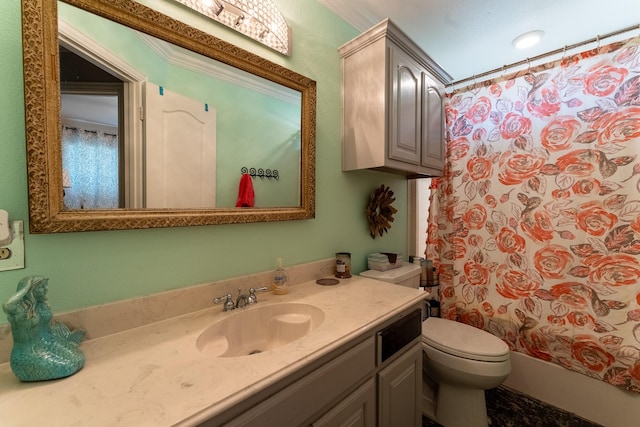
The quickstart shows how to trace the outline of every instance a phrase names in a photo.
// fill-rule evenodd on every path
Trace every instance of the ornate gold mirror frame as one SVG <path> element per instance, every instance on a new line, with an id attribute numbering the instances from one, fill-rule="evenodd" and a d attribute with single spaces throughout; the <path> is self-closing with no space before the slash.
<path id="1" fill-rule="evenodd" d="M 316 122 L 316 82 L 308 78 L 144 6 L 131 0 L 63 0 L 67 3 L 174 44 L 300 92 L 302 97 L 300 188 L 300 205 L 291 207 L 200 209 L 122 209 L 100 210 L 64 210 L 61 145 L 59 62 L 57 7 L 57 0 L 22 0 L 22 19 L 26 136 L 30 231 L 34 233 L 47 233 L 187 226 L 309 219 L 315 217 L 315 144 Z"/>

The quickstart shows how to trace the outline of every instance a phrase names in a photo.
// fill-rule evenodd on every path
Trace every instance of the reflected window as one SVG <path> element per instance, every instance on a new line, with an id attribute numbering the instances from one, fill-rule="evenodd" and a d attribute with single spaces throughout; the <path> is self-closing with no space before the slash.
<path id="1" fill-rule="evenodd" d="M 62 135 L 63 175 L 64 199 L 65 207 L 69 209 L 109 209 L 121 207 L 119 168 L 119 146 L 117 134 L 109 133 L 102 131 L 69 126 L 63 126 Z"/>

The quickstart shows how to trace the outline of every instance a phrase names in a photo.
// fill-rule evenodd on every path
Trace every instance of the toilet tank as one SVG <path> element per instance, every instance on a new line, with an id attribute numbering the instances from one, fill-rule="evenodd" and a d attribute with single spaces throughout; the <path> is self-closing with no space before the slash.
<path id="1" fill-rule="evenodd" d="M 369 270 L 360 273 L 360 276 L 383 281 L 417 289 L 419 288 L 420 282 L 421 267 L 419 265 L 407 263 L 403 263 L 401 267 L 396 268 L 385 271 Z"/>

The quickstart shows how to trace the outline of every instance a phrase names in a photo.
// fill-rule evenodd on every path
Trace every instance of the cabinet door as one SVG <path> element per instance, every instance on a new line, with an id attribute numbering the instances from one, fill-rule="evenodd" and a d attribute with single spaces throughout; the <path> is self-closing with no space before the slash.
<path id="1" fill-rule="evenodd" d="M 419 64 L 406 53 L 397 47 L 390 47 L 390 55 L 392 79 L 391 98 L 391 109 L 388 113 L 390 122 L 388 148 L 389 158 L 395 160 L 420 166 L 421 122 L 421 96 L 422 72 Z"/>
<path id="2" fill-rule="evenodd" d="M 312 424 L 313 427 L 376 427 L 376 406 L 375 383 L 372 378 L 345 399 L 317 421 Z"/>
<path id="3" fill-rule="evenodd" d="M 421 388 L 422 362 L 422 349 L 421 344 L 417 344 L 380 372 L 378 378 L 378 399 L 379 427 L 419 427 L 421 423 L 421 398 L 422 392 Z"/>
<path id="4" fill-rule="evenodd" d="M 422 89 L 423 87 L 422 114 L 422 165 L 428 167 L 440 170 L 444 168 L 445 155 L 444 134 L 445 124 L 443 92 L 444 94 L 444 88 L 423 72 Z"/>
<path id="5" fill-rule="evenodd" d="M 367 378 L 372 376 L 375 366 L 375 342 L 372 336 L 364 341 L 287 387 L 268 398 L 225 424 L 226 427 L 264 427 L 297 426 L 302 425 L 316 413 L 322 413 L 323 408 L 335 407 L 341 396 L 346 394 L 355 385 L 359 384 Z M 216 419 L 212 419 L 205 426 L 220 426 Z"/>

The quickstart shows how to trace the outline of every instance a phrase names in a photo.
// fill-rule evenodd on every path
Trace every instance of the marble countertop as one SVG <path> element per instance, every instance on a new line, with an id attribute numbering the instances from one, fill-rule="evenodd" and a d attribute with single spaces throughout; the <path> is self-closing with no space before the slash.
<path id="1" fill-rule="evenodd" d="M 216 306 L 127 331 L 84 342 L 80 345 L 86 356 L 86 363 L 83 369 L 71 377 L 46 382 L 22 383 L 13 374 L 8 363 L 0 365 L 0 416 L 3 424 L 14 427 L 39 425 L 56 426 L 191 426 L 215 416 L 253 394 L 277 382 L 304 366 L 354 339 L 379 324 L 424 299 L 425 293 L 418 290 L 355 276 L 334 286 L 321 286 L 312 281 L 292 286 L 288 295 L 259 294 L 259 303 L 255 306 L 284 302 L 298 302 L 316 305 L 324 311 L 324 321 L 308 335 L 290 344 L 255 355 L 238 357 L 213 357 L 197 350 L 196 341 L 201 332 L 213 323 L 229 315 Z"/>

